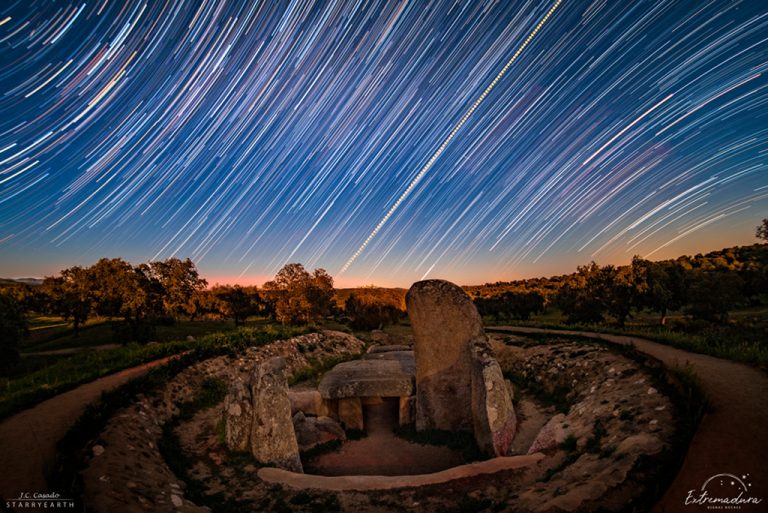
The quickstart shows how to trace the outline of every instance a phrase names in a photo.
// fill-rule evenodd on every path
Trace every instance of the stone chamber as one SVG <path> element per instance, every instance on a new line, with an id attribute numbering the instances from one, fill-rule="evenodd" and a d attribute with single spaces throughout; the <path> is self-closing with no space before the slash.
<path id="1" fill-rule="evenodd" d="M 628 505 L 642 511 L 660 487 L 654 468 L 674 464 L 679 455 L 676 396 L 656 364 L 599 344 L 552 338 L 546 340 L 486 334 L 473 303 L 458 286 L 437 279 L 416 283 L 406 297 L 413 338 L 397 345 L 378 334 L 367 342 L 341 332 L 314 333 L 246 350 L 243 354 L 209 359 L 185 369 L 157 392 L 148 394 L 111 418 L 102 433 L 86 447 L 82 475 L 84 497 L 91 511 L 401 511 L 406 508 L 430 511 L 624 511 Z M 213 404 L 191 411 L 185 406 L 214 380 L 225 388 L 225 394 Z M 338 362 L 315 380 L 294 383 L 292 377 L 320 362 Z M 445 437 L 459 438 L 464 447 L 453 446 Z"/>

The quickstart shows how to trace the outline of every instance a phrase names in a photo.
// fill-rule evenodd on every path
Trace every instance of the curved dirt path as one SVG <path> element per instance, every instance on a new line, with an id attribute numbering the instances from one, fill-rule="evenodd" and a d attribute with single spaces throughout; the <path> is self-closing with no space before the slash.
<path id="1" fill-rule="evenodd" d="M 55 492 L 47 488 L 46 474 L 55 463 L 57 444 L 82 414 L 87 406 L 99 398 L 102 392 L 110 390 L 146 372 L 151 368 L 159 366 L 167 362 L 172 356 L 150 362 L 103 377 L 51 398 L 0 422 L 0 503 L 4 506 L 6 500 L 17 499 L 23 491 L 29 494 Z"/>
<path id="2" fill-rule="evenodd" d="M 623 345 L 633 344 L 638 350 L 661 361 L 668 367 L 689 365 L 697 376 L 711 407 L 703 417 L 690 445 L 681 469 L 669 488 L 652 511 L 659 513 L 708 511 L 706 505 L 684 504 L 690 491 L 699 496 L 706 480 L 717 474 L 733 474 L 752 485 L 744 495 L 761 498 L 762 502 L 756 505 L 741 505 L 740 512 L 768 511 L 768 391 L 768 376 L 761 371 L 739 363 L 710 356 L 693 353 L 637 337 L 575 331 L 501 326 L 489 327 L 488 331 L 519 333 L 545 333 L 583 336 Z"/>

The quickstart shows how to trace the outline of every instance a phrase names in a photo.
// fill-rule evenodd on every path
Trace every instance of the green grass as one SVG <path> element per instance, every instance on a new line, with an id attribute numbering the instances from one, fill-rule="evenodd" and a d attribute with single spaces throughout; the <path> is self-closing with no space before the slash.
<path id="1" fill-rule="evenodd" d="M 113 328 L 118 325 L 123 321 L 100 318 L 91 320 L 82 327 L 79 334 L 75 336 L 71 323 L 61 324 L 64 319 L 48 317 L 50 327 L 43 326 L 30 332 L 30 336 L 22 346 L 22 352 L 30 352 L 47 351 L 80 347 L 91 347 L 100 345 L 130 343 L 131 341 L 125 339 Z M 155 334 L 152 341 L 165 342 L 184 339 L 188 336 L 200 337 L 210 333 L 232 331 L 236 329 L 233 321 L 209 320 L 180 320 L 171 325 L 159 325 L 155 327 Z M 245 324 L 250 327 L 262 325 L 258 320 Z M 33 318 L 35 322 L 41 323 L 40 318 Z"/>
<path id="2" fill-rule="evenodd" d="M 78 353 L 16 379 L 6 379 L 0 383 L 0 419 L 40 402 L 55 395 L 108 374 L 144 363 L 187 351 L 214 356 L 220 354 L 230 353 L 234 354 L 252 345 L 259 345 L 264 342 L 288 337 L 307 332 L 306 328 L 299 329 L 267 326 L 263 328 L 244 328 L 224 334 L 220 333 L 211 334 L 191 342 L 185 340 L 163 343 L 144 345 L 131 344 L 117 349 L 101 351 L 89 351 Z"/>
<path id="3" fill-rule="evenodd" d="M 58 444 L 58 459 L 47 480 L 52 489 L 69 492 L 73 496 L 81 496 L 81 487 L 80 472 L 83 468 L 85 450 L 89 443 L 97 438 L 110 418 L 119 410 L 132 404 L 138 395 L 150 393 L 166 383 L 171 378 L 195 363 L 213 357 L 226 354 L 235 355 L 252 346 L 259 346 L 303 333 L 305 329 L 266 327 L 261 329 L 245 328 L 225 334 L 212 334 L 186 346 L 187 352 L 115 389 L 102 393 L 101 398 L 87 407 L 85 411 Z M 193 399 L 193 403 L 183 408 L 182 412 L 187 416 L 192 415 L 196 406 L 202 408 L 215 403 L 222 397 L 223 387 L 219 380 L 208 380 L 199 394 Z M 228 506 L 234 506 L 228 511 L 240 511 L 235 504 L 230 504 L 224 501 L 222 510 L 226 511 Z"/>
<path id="4" fill-rule="evenodd" d="M 690 323 L 690 330 L 696 332 L 686 332 L 655 324 L 640 323 L 638 319 L 622 328 L 608 324 L 565 324 L 555 312 L 547 316 L 537 317 L 529 321 L 511 321 L 507 323 L 511 325 L 559 330 L 587 331 L 608 334 L 639 337 L 658 342 L 688 351 L 750 364 L 764 369 L 768 368 L 768 341 L 765 328 L 739 324 L 728 325 L 698 324 Z M 760 309 L 750 309 L 741 318 L 753 316 Z M 504 322 L 494 323 L 488 322 L 488 331 L 493 331 L 493 324 L 504 326 Z M 687 326 L 686 322 L 681 315 L 677 324 Z"/>

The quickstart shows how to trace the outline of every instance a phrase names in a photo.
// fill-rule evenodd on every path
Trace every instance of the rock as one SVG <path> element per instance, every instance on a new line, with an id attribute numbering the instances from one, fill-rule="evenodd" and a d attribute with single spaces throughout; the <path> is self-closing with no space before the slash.
<path id="1" fill-rule="evenodd" d="M 186 337 L 186 341 L 189 342 L 195 342 L 196 340 L 194 336 L 189 335 Z"/>
<path id="2" fill-rule="evenodd" d="M 480 316 L 467 294 L 458 286 L 444 280 L 428 280 L 415 283 L 407 293 L 406 304 L 414 335 L 414 347 L 416 363 L 416 429 L 439 429 L 452 431 L 472 429 L 472 411 L 471 384 L 472 362 L 471 348 L 476 343 L 487 343 Z"/>
<path id="3" fill-rule="evenodd" d="M 356 397 L 402 397 L 412 395 L 414 388 L 415 363 L 412 351 L 411 352 L 382 353 L 382 355 L 390 355 L 385 358 L 366 359 L 340 363 L 322 377 L 318 388 L 323 399 L 342 399 Z"/>
<path id="4" fill-rule="evenodd" d="M 178 508 L 179 507 L 183 506 L 183 500 L 180 496 L 173 494 L 171 494 L 171 501 L 174 506 Z"/>
<path id="5" fill-rule="evenodd" d="M 410 346 L 399 344 L 395 345 L 387 345 L 371 346 L 366 353 L 371 354 L 394 352 L 411 351 L 412 349 Z"/>
<path id="6" fill-rule="evenodd" d="M 260 364 L 253 375 L 250 387 L 253 400 L 253 420 L 251 432 L 251 452 L 258 461 L 291 471 L 302 472 L 302 466 L 299 455 L 299 450 L 291 415 L 291 405 L 288 395 L 288 387 L 285 372 L 286 361 L 283 357 L 274 357 Z"/>
<path id="7" fill-rule="evenodd" d="M 253 419 L 253 399 L 250 388 L 245 385 L 242 380 L 236 379 L 230 386 L 229 392 L 225 398 L 223 415 L 225 426 L 225 443 L 230 450 L 237 451 L 248 451 L 250 447 L 250 441 Z"/>
<path id="8" fill-rule="evenodd" d="M 484 453 L 496 456 L 506 456 L 514 438 L 517 426 L 517 420 L 508 383 L 504 378 L 498 362 L 490 354 L 489 348 L 483 344 L 473 347 L 472 394 L 473 433 L 478 446 Z"/>
<path id="9" fill-rule="evenodd" d="M 371 330 L 371 341 L 375 344 L 384 344 L 388 343 L 390 337 L 387 333 L 381 330 Z M 377 346 L 372 346 L 375 347 Z"/>
<path id="10" fill-rule="evenodd" d="M 344 431 L 338 423 L 329 417 L 306 417 L 303 413 L 299 412 L 293 416 L 293 424 L 300 450 L 306 451 L 318 445 L 335 440 L 346 440 L 346 436 Z"/>
<path id="11" fill-rule="evenodd" d="M 328 411 L 326 406 L 319 391 L 315 390 L 300 390 L 298 391 L 290 390 L 288 395 L 291 403 L 291 411 L 294 416 L 297 412 L 301 412 L 306 415 L 315 416 L 328 416 Z"/>
<path id="12" fill-rule="evenodd" d="M 351 397 L 351 398 L 338 399 L 338 414 L 340 422 L 344 425 L 346 429 L 359 430 L 363 430 L 364 428 L 362 403 L 359 397 Z"/>
<path id="13" fill-rule="evenodd" d="M 551 450 L 556 448 L 565 441 L 566 436 L 563 426 L 563 422 L 566 417 L 563 413 L 555 415 L 541 429 L 526 454 L 532 454 L 538 452 Z"/>
<path id="14" fill-rule="evenodd" d="M 105 449 L 102 445 L 94 445 L 92 449 L 94 457 L 97 457 L 104 453 Z"/>
<path id="15" fill-rule="evenodd" d="M 404 426 L 412 424 L 415 422 L 415 416 L 416 400 L 414 396 L 408 397 L 401 397 L 399 401 L 399 425 Z"/>

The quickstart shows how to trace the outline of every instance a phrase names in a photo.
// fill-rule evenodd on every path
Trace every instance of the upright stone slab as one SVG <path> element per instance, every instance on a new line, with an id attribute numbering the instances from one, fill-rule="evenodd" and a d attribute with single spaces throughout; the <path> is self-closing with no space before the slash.
<path id="1" fill-rule="evenodd" d="M 303 472 L 299 453 L 299 449 L 292 421 L 291 408 L 285 371 L 286 361 L 280 357 L 275 357 L 261 364 L 254 373 L 251 384 L 251 394 L 253 398 L 253 421 L 251 433 L 251 450 L 254 457 L 260 462 L 274 465 L 284 469 L 296 472 Z"/>
<path id="2" fill-rule="evenodd" d="M 517 421 L 512 401 L 512 395 L 497 360 L 491 354 L 490 347 L 486 344 L 478 344 L 472 348 L 473 361 L 472 384 L 472 409 L 474 437 L 479 448 L 487 454 L 495 456 L 506 456 L 516 433 Z"/>
<path id="3" fill-rule="evenodd" d="M 250 438 L 253 419 L 251 390 L 238 378 L 233 382 L 225 399 L 224 406 L 225 441 L 228 448 L 233 451 L 248 451 L 250 447 Z"/>
<path id="4" fill-rule="evenodd" d="M 473 366 L 471 348 L 476 344 L 488 344 L 482 326 L 482 322 L 477 310 L 465 292 L 455 284 L 442 280 L 428 280 L 415 283 L 407 293 L 406 304 L 413 331 L 416 366 L 416 430 L 435 429 L 454 431 L 460 430 L 473 431 L 471 380 Z"/>

